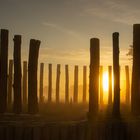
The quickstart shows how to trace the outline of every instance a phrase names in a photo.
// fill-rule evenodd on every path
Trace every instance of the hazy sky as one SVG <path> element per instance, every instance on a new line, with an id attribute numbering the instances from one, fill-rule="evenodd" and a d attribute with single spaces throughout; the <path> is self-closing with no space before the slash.
<path id="1" fill-rule="evenodd" d="M 42 41 L 40 51 L 40 61 L 48 63 L 59 63 L 66 64 L 64 63 L 75 64 L 81 64 L 81 65 L 89 63 L 89 41 L 91 37 L 96 37 L 100 38 L 101 52 L 101 64 L 106 64 L 104 65 L 112 64 L 112 32 L 120 32 L 120 54 L 121 64 L 129 64 L 128 58 L 126 55 L 128 48 L 132 43 L 132 31 L 133 27 L 132 24 L 140 22 L 140 8 L 139 10 L 140 1 L 138 0 L 86 0 L 0 0 L 0 28 L 6 28 L 10 30 L 10 38 L 11 42 L 14 34 L 19 34 L 23 35 L 22 51 L 22 55 L 23 59 L 27 59 L 28 54 L 29 40 L 32 38 L 40 39 Z M 12 57 L 12 52 L 13 44 L 14 43 L 10 42 L 10 57 Z"/>

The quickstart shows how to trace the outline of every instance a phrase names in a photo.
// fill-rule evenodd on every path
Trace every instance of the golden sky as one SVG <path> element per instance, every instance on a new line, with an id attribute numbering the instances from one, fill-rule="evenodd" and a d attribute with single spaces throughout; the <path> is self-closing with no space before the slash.
<path id="1" fill-rule="evenodd" d="M 126 55 L 128 48 L 132 43 L 132 24 L 136 23 L 140 21 L 140 12 L 139 7 L 140 1 L 136 0 L 131 1 L 129 0 L 4 0 L 0 2 L 0 16 L 1 20 L 0 27 L 2 28 L 6 28 L 10 30 L 10 49 L 9 53 L 11 58 L 13 46 L 12 39 L 14 34 L 19 34 L 23 35 L 22 44 L 22 59 L 28 59 L 28 54 L 29 40 L 32 38 L 39 39 L 42 41 L 40 51 L 40 61 L 48 63 L 59 63 L 64 64 L 68 63 L 73 65 L 74 64 L 79 64 L 81 65 L 89 63 L 89 42 L 90 38 L 95 37 L 99 38 L 100 40 L 101 60 L 101 64 L 105 65 L 112 64 L 112 33 L 116 31 L 120 33 L 120 64 L 129 64 L 128 58 Z"/>

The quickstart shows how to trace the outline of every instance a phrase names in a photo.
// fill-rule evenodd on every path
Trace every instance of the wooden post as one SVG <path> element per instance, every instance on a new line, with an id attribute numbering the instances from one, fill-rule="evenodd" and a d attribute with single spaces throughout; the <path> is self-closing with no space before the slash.
<path id="1" fill-rule="evenodd" d="M 103 105 L 103 66 L 100 66 L 100 104 L 102 108 Z"/>
<path id="2" fill-rule="evenodd" d="M 68 65 L 65 65 L 65 102 L 68 103 L 69 103 L 69 70 Z"/>
<path id="3" fill-rule="evenodd" d="M 114 34 L 113 32 L 113 66 L 114 82 L 114 95 L 113 110 L 113 116 L 115 117 L 119 117 L 120 115 L 120 74 L 119 59 L 119 33 L 115 32 Z"/>
<path id="4" fill-rule="evenodd" d="M 112 106 L 112 66 L 108 66 L 109 79 L 108 82 L 108 90 L 109 88 L 108 93 L 108 105 L 111 106 Z"/>
<path id="5" fill-rule="evenodd" d="M 78 103 L 78 66 L 76 64 L 74 71 L 74 96 L 73 101 L 74 103 Z"/>
<path id="6" fill-rule="evenodd" d="M 29 54 L 28 69 L 28 112 L 31 114 L 36 114 L 38 111 L 38 106 L 37 91 L 37 75 L 38 61 L 39 49 L 40 45 L 40 41 L 38 40 L 31 39 L 30 42 Z"/>
<path id="7" fill-rule="evenodd" d="M 9 60 L 9 68 L 8 81 L 8 99 L 7 97 L 8 102 L 7 100 L 8 105 L 8 109 L 11 109 L 12 105 L 12 91 L 13 83 L 12 85 L 13 80 L 12 82 L 13 78 L 13 60 Z"/>
<path id="8" fill-rule="evenodd" d="M 129 66 L 127 66 L 129 65 L 125 66 L 126 80 L 126 105 L 128 105 L 129 107 L 130 103 L 130 84 L 129 71 Z"/>
<path id="9" fill-rule="evenodd" d="M 44 70 L 44 63 L 41 63 L 40 66 L 40 103 L 43 103 L 44 102 L 43 89 L 43 84 Z"/>
<path id="10" fill-rule="evenodd" d="M 59 92 L 60 88 L 60 72 L 61 74 L 60 69 L 60 64 L 57 64 L 57 68 L 56 79 L 56 103 L 59 103 L 60 101 L 60 96 L 59 98 L 60 94 L 59 96 L 60 92 L 59 94 L 60 90 Z"/>
<path id="11" fill-rule="evenodd" d="M 83 66 L 83 103 L 86 103 L 86 97 L 87 91 L 86 93 L 87 89 L 87 67 L 85 66 Z"/>
<path id="12" fill-rule="evenodd" d="M 49 64 L 48 78 L 49 82 L 48 83 L 48 102 L 51 102 L 52 100 L 52 64 Z"/>
<path id="13" fill-rule="evenodd" d="M 26 109 L 27 103 L 27 73 L 28 69 L 27 68 L 27 61 L 24 61 L 23 64 L 23 105 Z"/>
<path id="14" fill-rule="evenodd" d="M 21 113 L 22 109 L 21 93 L 21 36 L 19 35 L 15 35 L 13 40 L 14 42 L 14 82 L 13 86 L 14 90 L 14 102 L 13 107 L 14 113 Z"/>
<path id="15" fill-rule="evenodd" d="M 4 29 L 1 29 L 0 42 L 0 113 L 2 113 L 6 112 L 7 108 L 7 75 L 8 59 L 8 39 L 9 31 Z"/>
<path id="16" fill-rule="evenodd" d="M 132 89 L 131 94 L 131 110 L 133 115 L 140 115 L 140 108 L 139 110 L 140 104 L 140 24 L 134 24 L 133 29 L 133 61 L 132 76 L 132 86 L 131 91 Z"/>
<path id="17" fill-rule="evenodd" d="M 90 68 L 89 83 L 89 117 L 88 115 L 89 119 L 89 120 L 93 120 L 94 116 L 95 118 L 98 113 L 99 104 L 98 106 L 99 87 L 99 72 L 100 60 L 99 55 L 100 57 L 99 46 L 99 39 L 95 38 L 92 38 L 90 41 Z"/>

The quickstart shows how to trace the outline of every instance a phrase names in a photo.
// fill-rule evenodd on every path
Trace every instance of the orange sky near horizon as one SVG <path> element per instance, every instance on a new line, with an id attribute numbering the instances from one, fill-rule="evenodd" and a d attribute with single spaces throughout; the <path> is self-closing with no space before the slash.
<path id="1" fill-rule="evenodd" d="M 13 38 L 14 34 L 22 34 L 22 60 L 28 60 L 29 40 L 33 38 L 41 40 L 40 53 L 39 58 L 39 62 L 58 64 L 58 63 L 62 64 L 79 65 L 89 65 L 89 53 L 90 39 L 95 37 L 100 39 L 101 65 L 112 65 L 112 32 L 120 32 L 120 65 L 125 65 L 131 63 L 126 55 L 129 47 L 132 43 L 133 27 L 132 25 L 140 21 L 140 11 L 138 6 L 140 3 L 138 0 L 131 1 L 119 0 L 118 1 L 110 0 L 102 1 L 104 0 L 70 0 L 44 0 L 39 1 L 37 0 L 29 0 L 31 1 L 23 0 L 6 0 L 0 2 L 0 13 L 1 21 L 0 28 L 4 28 L 9 29 L 10 33 L 9 44 L 9 58 L 13 58 Z"/>

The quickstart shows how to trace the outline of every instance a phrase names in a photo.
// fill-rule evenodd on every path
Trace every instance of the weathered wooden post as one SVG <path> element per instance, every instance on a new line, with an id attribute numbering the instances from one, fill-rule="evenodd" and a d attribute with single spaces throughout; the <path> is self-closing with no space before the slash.
<path id="1" fill-rule="evenodd" d="M 9 60 L 9 68 L 8 81 L 8 99 L 7 97 L 8 102 L 7 100 L 8 105 L 8 109 L 11 109 L 12 105 L 12 93 L 13 83 L 12 85 L 13 81 L 13 60 Z"/>
<path id="2" fill-rule="evenodd" d="M 0 113 L 2 113 L 6 112 L 7 108 L 7 75 L 8 59 L 8 39 L 9 31 L 4 29 L 1 29 L 0 42 Z"/>
<path id="3" fill-rule="evenodd" d="M 130 103 L 130 84 L 129 71 L 129 66 L 127 66 L 129 65 L 125 66 L 126 80 L 126 105 L 128 105 L 129 107 Z"/>
<path id="4" fill-rule="evenodd" d="M 59 103 L 60 101 L 60 94 L 59 96 L 60 92 L 59 94 L 60 90 L 60 72 L 61 74 L 60 69 L 61 65 L 59 64 L 57 64 L 57 68 L 56 77 L 56 103 Z"/>
<path id="5" fill-rule="evenodd" d="M 73 101 L 74 103 L 78 103 L 78 66 L 76 64 L 74 71 L 74 96 Z"/>
<path id="6" fill-rule="evenodd" d="M 99 107 L 98 103 L 99 89 L 99 72 L 100 60 L 99 55 L 100 57 L 99 46 L 99 39 L 95 38 L 92 38 L 90 41 L 90 68 L 89 83 L 89 120 L 93 120 L 93 118 L 97 116 Z"/>
<path id="7" fill-rule="evenodd" d="M 119 34 L 120 33 L 117 32 L 113 33 L 113 66 L 114 82 L 114 95 L 113 110 L 113 116 L 115 117 L 119 117 L 120 115 L 120 73 L 119 58 Z"/>
<path id="8" fill-rule="evenodd" d="M 108 93 L 108 105 L 111 106 L 112 106 L 112 66 L 108 66 L 108 73 L 109 77 L 108 84 L 108 90 L 109 88 Z"/>
<path id="9" fill-rule="evenodd" d="M 21 113 L 22 109 L 21 93 L 21 75 L 22 77 L 21 72 L 21 36 L 19 35 L 15 35 L 13 40 L 14 42 L 14 57 L 13 55 L 14 59 L 14 82 L 13 86 L 14 90 L 14 102 L 13 107 L 14 113 Z"/>
<path id="10" fill-rule="evenodd" d="M 43 89 L 43 84 L 44 70 L 44 63 L 41 63 L 40 66 L 40 103 L 43 103 L 44 102 Z"/>
<path id="11" fill-rule="evenodd" d="M 52 100 L 52 64 L 49 64 L 48 78 L 48 82 L 49 80 L 48 85 L 48 102 L 51 102 Z"/>
<path id="12" fill-rule="evenodd" d="M 28 112 L 31 114 L 36 114 L 38 111 L 38 106 L 37 91 L 37 75 L 38 61 L 39 49 L 40 45 L 40 41 L 38 40 L 31 39 L 30 42 L 29 54 L 28 69 Z"/>
<path id="13" fill-rule="evenodd" d="M 85 66 L 83 66 L 83 103 L 86 103 L 86 99 L 87 89 L 87 67 Z"/>
<path id="14" fill-rule="evenodd" d="M 27 70 L 28 72 L 27 65 L 27 61 L 23 61 L 23 107 L 26 108 L 27 104 Z"/>
<path id="15" fill-rule="evenodd" d="M 134 24 L 133 29 L 133 61 L 132 76 L 132 86 L 131 91 L 132 89 L 131 94 L 131 110 L 133 115 L 140 115 L 140 108 L 139 110 L 140 104 L 140 24 Z"/>
<path id="16" fill-rule="evenodd" d="M 100 104 L 102 108 L 103 105 L 103 66 L 100 66 L 100 77 L 99 75 L 100 79 Z"/>
<path id="17" fill-rule="evenodd" d="M 65 65 L 65 102 L 68 103 L 69 103 L 69 69 L 68 65 Z"/>

